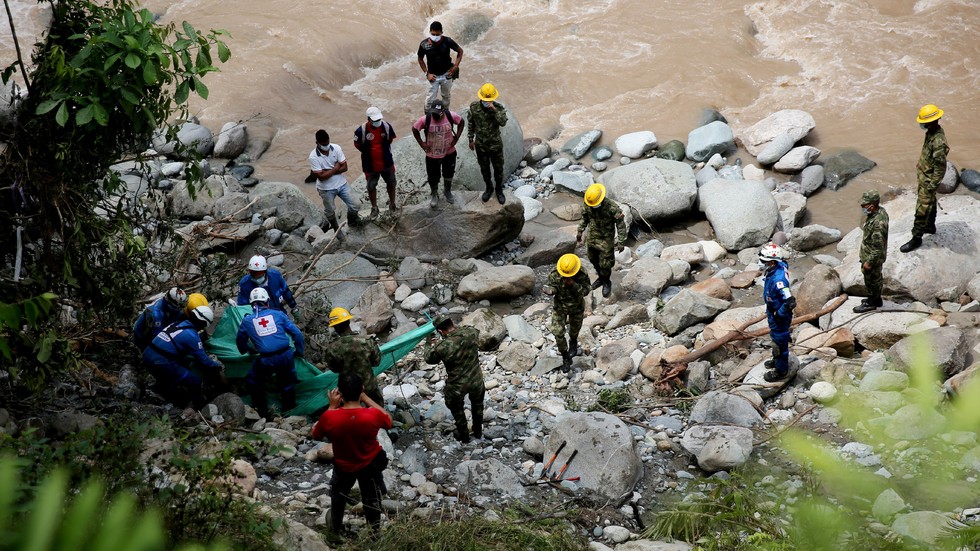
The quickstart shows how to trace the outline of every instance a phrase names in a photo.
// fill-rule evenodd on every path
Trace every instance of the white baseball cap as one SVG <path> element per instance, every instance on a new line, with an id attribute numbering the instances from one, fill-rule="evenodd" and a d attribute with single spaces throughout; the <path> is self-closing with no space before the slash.
<path id="1" fill-rule="evenodd" d="M 375 121 L 382 120 L 383 116 L 381 112 L 377 107 L 372 106 L 367 109 L 366 114 L 370 120 Z"/>

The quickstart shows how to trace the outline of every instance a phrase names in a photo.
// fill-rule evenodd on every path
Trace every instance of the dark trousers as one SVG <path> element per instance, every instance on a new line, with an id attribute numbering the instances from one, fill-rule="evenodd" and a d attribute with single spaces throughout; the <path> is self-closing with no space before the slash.
<path id="1" fill-rule="evenodd" d="M 444 179 L 450 180 L 454 177 L 457 157 L 457 153 L 455 151 L 442 158 L 433 158 L 426 156 L 425 161 L 427 179 L 430 186 L 434 186 L 439 183 L 440 177 Z"/>
<path id="2" fill-rule="evenodd" d="M 771 334 L 771 344 L 774 369 L 778 374 L 783 375 L 787 373 L 789 369 L 789 351 L 790 333 L 778 333 L 776 334 Z"/>
<path id="3" fill-rule="evenodd" d="M 917 199 L 914 217 L 912 232 L 913 237 L 921 238 L 925 233 L 935 233 L 936 229 L 935 226 L 937 210 L 937 191 L 938 187 L 919 185 L 917 191 Z"/>
<path id="4" fill-rule="evenodd" d="M 596 270 L 600 279 L 608 281 L 611 276 L 612 269 L 615 264 L 614 247 L 604 248 L 597 248 L 590 245 L 587 248 L 587 256 L 590 262 Z"/>
<path id="5" fill-rule="evenodd" d="M 345 506 L 350 500 L 350 492 L 355 482 L 359 485 L 365 516 L 376 532 L 380 527 L 381 511 L 380 507 L 381 495 L 387 492 L 383 479 L 383 472 L 388 464 L 388 457 L 382 449 L 368 466 L 358 471 L 350 473 L 342 470 L 335 465 L 331 482 L 331 530 L 336 533 L 340 533 L 343 523 L 343 518 Z"/>
<path id="6" fill-rule="evenodd" d="M 147 371 L 155 378 L 154 390 L 160 394 L 164 399 L 178 407 L 184 407 L 190 404 L 200 410 L 207 402 L 203 390 L 203 383 L 200 377 L 184 366 L 176 362 L 170 362 L 164 365 L 146 364 Z"/>
<path id="7" fill-rule="evenodd" d="M 495 185 L 496 190 L 502 190 L 504 157 L 502 150 L 483 150 L 476 148 L 476 155 L 487 190 L 489 190 Z"/>
<path id="8" fill-rule="evenodd" d="M 866 287 L 868 292 L 869 302 L 875 302 L 880 303 L 883 285 L 882 264 L 872 265 L 871 270 L 865 270 L 862 263 L 862 271 Z"/>
<path id="9" fill-rule="evenodd" d="M 458 388 L 454 385 L 446 385 L 445 390 L 446 404 L 453 416 L 457 430 L 463 435 L 469 435 L 465 414 L 464 403 L 465 396 L 469 396 L 470 400 L 474 434 L 482 436 L 482 426 L 484 407 L 485 384 L 481 380 L 480 383 L 472 385 L 468 388 Z"/>
<path id="10" fill-rule="evenodd" d="M 261 415 L 266 416 L 268 412 L 268 406 L 265 388 L 265 384 L 271 379 L 275 378 L 275 388 L 279 392 L 281 407 L 284 413 L 296 407 L 296 395 L 295 386 L 297 382 L 294 360 L 294 353 L 291 348 L 284 352 L 273 356 L 259 357 L 253 362 L 253 366 L 246 377 L 246 384 L 252 400 L 252 405 Z"/>

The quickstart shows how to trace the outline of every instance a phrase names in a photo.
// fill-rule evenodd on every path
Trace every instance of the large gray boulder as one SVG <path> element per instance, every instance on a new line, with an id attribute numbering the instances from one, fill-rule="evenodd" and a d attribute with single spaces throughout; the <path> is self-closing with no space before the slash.
<path id="1" fill-rule="evenodd" d="M 517 262 L 532 267 L 536 267 L 555 264 L 560 257 L 565 254 L 573 253 L 577 244 L 576 237 L 577 225 L 571 225 L 551 230 L 536 235 L 534 242 L 517 258 Z"/>
<path id="2" fill-rule="evenodd" d="M 202 156 L 209 156 L 214 148 L 214 139 L 209 129 L 199 124 L 191 122 L 185 122 L 179 125 L 175 140 L 167 141 L 165 129 L 156 130 L 152 138 L 152 147 L 159 153 L 165 155 L 175 155 L 178 143 L 187 150 L 194 150 Z"/>
<path id="3" fill-rule="evenodd" d="M 729 301 L 718 299 L 688 289 L 684 289 L 669 300 L 653 319 L 654 325 L 666 334 L 672 336 L 692 325 L 711 319 L 719 313 L 725 310 L 731 305 Z"/>
<path id="4" fill-rule="evenodd" d="M 813 313 L 822 309 L 827 302 L 840 295 L 842 291 L 841 281 L 836 271 L 831 267 L 821 264 L 817 264 L 806 273 L 800 286 L 796 293 L 797 303 L 795 314 L 801 316 Z"/>
<path id="5" fill-rule="evenodd" d="M 841 240 L 841 231 L 835 228 L 831 228 L 817 224 L 810 225 L 793 229 L 788 244 L 790 248 L 802 252 L 810 251 Z"/>
<path id="6" fill-rule="evenodd" d="M 623 278 L 622 283 L 623 288 L 641 300 L 645 300 L 658 295 L 669 283 L 673 276 L 673 271 L 669 263 L 652 254 L 640 258 Z"/>
<path id="7" fill-rule="evenodd" d="M 776 162 L 773 166 L 773 171 L 784 173 L 795 173 L 801 171 L 809 165 L 820 156 L 821 152 L 819 149 L 809 146 L 800 146 L 791 149 Z"/>
<path id="8" fill-rule="evenodd" d="M 312 226 L 323 225 L 324 217 L 322 202 L 315 202 L 305 196 L 302 190 L 293 184 L 280 182 L 261 182 L 249 190 L 249 200 L 255 202 L 252 207 L 252 212 L 261 212 L 270 211 L 276 214 L 299 213 L 303 214 L 303 225 Z"/>
<path id="9" fill-rule="evenodd" d="M 763 424 L 762 417 L 750 401 L 743 397 L 719 391 L 711 391 L 701 397 L 692 409 L 690 419 L 692 423 L 711 425 L 731 425 L 743 427 L 750 427 Z"/>
<path id="10" fill-rule="evenodd" d="M 248 144 L 247 127 L 243 124 L 239 122 L 227 122 L 222 127 L 217 137 L 214 147 L 213 156 L 218 158 L 229 159 L 235 159 L 244 152 Z"/>
<path id="11" fill-rule="evenodd" d="M 425 262 L 437 262 L 445 259 L 478 257 L 493 249 L 518 237 L 524 225 L 524 208 L 521 202 L 508 192 L 506 204 L 502 206 L 494 201 L 484 203 L 477 192 L 455 192 L 457 204 L 451 205 L 441 202 L 439 208 L 433 209 L 426 204 L 413 205 L 403 208 L 392 230 L 371 224 L 349 231 L 346 244 L 350 250 L 359 250 L 379 258 L 414 256 Z"/>
<path id="12" fill-rule="evenodd" d="M 779 111 L 768 116 L 741 132 L 739 136 L 739 140 L 750 154 L 757 157 L 769 144 L 779 136 L 786 135 L 795 143 L 805 137 L 816 125 L 812 115 L 804 111 L 788 109 Z"/>
<path id="13" fill-rule="evenodd" d="M 412 136 L 411 129 L 406 129 L 401 138 L 394 142 L 391 149 L 398 180 L 399 195 L 415 193 L 417 197 L 427 203 L 429 192 L 425 168 L 425 155 Z M 456 147 L 457 155 L 456 168 L 453 184 L 453 189 L 484 190 L 484 185 L 475 152 L 466 147 L 465 136 Z M 513 111 L 508 109 L 508 122 L 501 130 L 504 147 L 504 170 L 505 176 L 515 172 L 524 156 L 523 133 L 520 122 L 515 116 Z M 363 194 L 366 189 L 366 181 L 363 175 L 353 182 L 352 187 Z M 454 108 L 464 119 L 468 119 L 468 102 Z M 348 163 L 360 163 L 359 159 L 348 153 Z"/>
<path id="14" fill-rule="evenodd" d="M 650 224 L 682 215 L 690 210 L 697 195 L 697 186 L 695 176 L 692 169 L 687 163 L 663 159 L 651 158 L 616 168 L 605 174 L 602 180 L 613 199 L 630 207 L 637 222 Z"/>
<path id="15" fill-rule="evenodd" d="M 310 299 L 316 298 L 329 301 L 332 307 L 341 307 L 349 310 L 353 308 L 367 288 L 372 284 L 372 279 L 377 278 L 378 271 L 374 264 L 363 258 L 347 252 L 328 254 L 321 256 L 314 266 L 310 276 L 314 281 L 303 296 Z"/>
<path id="16" fill-rule="evenodd" d="M 824 186 L 835 191 L 847 184 L 850 180 L 862 173 L 870 170 L 876 166 L 875 162 L 865 157 L 854 151 L 846 151 L 829 158 L 825 160 L 823 164 L 825 172 L 824 182 Z"/>
<path id="17" fill-rule="evenodd" d="M 466 276 L 460 281 L 456 294 L 461 298 L 470 301 L 506 299 L 513 298 L 526 294 L 533 290 L 535 281 L 533 269 L 527 266 L 508 265 L 504 266 L 485 268 L 474 273 Z"/>
<path id="18" fill-rule="evenodd" d="M 714 121 L 703 126 L 696 128 L 689 133 L 686 151 L 687 158 L 697 162 L 705 161 L 715 154 L 723 154 L 734 147 L 734 136 L 731 127 L 723 121 Z"/>
<path id="19" fill-rule="evenodd" d="M 598 129 L 594 129 L 575 136 L 568 140 L 561 148 L 561 152 L 569 154 L 575 159 L 578 159 L 585 155 L 588 151 L 602 136 L 602 131 Z"/>
<path id="20" fill-rule="evenodd" d="M 939 197 L 939 210 L 937 218 L 937 234 L 925 236 L 923 246 L 907 254 L 899 252 L 899 247 L 910 237 L 915 203 L 914 194 L 904 194 L 884 204 L 890 218 L 887 258 L 883 268 L 884 294 L 910 298 L 927 303 L 958 300 L 975 274 L 980 270 L 980 200 L 971 195 L 944 195 Z M 848 234 L 837 246 L 838 250 L 846 254 L 841 265 L 837 269 L 846 293 L 865 294 L 866 290 L 860 268 L 859 255 L 861 232 L 860 226 Z"/>
<path id="21" fill-rule="evenodd" d="M 807 200 L 805 196 L 799 193 L 788 191 L 779 191 L 773 194 L 779 209 L 779 218 L 782 224 L 781 228 L 776 228 L 788 234 L 801 222 L 806 212 L 806 208 Z"/>
<path id="22" fill-rule="evenodd" d="M 522 484 L 519 474 L 511 468 L 494 458 L 463 461 L 456 468 L 456 480 L 462 490 L 471 493 L 478 491 L 484 493 L 488 491 L 496 493 L 507 499 L 519 499 L 525 497 L 526 489 Z"/>
<path id="23" fill-rule="evenodd" d="M 886 355 L 891 362 L 894 370 L 907 373 L 912 370 L 916 361 L 920 358 L 925 358 L 929 363 L 929 367 L 935 367 L 941 370 L 947 378 L 957 374 L 963 370 L 966 365 L 966 360 L 972 343 L 965 336 L 962 330 L 955 326 L 948 326 L 928 330 L 902 339 L 890 347 Z"/>
<path id="24" fill-rule="evenodd" d="M 935 545 L 941 537 L 957 527 L 948 516 L 932 511 L 916 511 L 910 513 L 898 515 L 891 526 L 892 531 L 900 535 L 917 540 L 931 546 Z"/>
<path id="25" fill-rule="evenodd" d="M 820 328 L 826 330 L 832 327 L 845 327 L 851 331 L 858 343 L 868 350 L 881 350 L 886 349 L 907 336 L 939 326 L 936 322 L 928 319 L 928 313 L 904 311 L 890 311 L 886 308 L 875 311 L 873 315 L 855 314 L 852 309 L 861 303 L 861 297 L 851 297 L 832 313 L 821 317 L 819 321 Z"/>
<path id="26" fill-rule="evenodd" d="M 708 472 L 715 472 L 721 470 L 728 470 L 739 467 L 746 463 L 749 458 L 753 448 L 753 434 L 750 429 L 738 426 L 712 425 L 694 425 L 684 432 L 681 443 L 682 447 L 697 458 L 699 467 Z"/>
<path id="27" fill-rule="evenodd" d="M 479 332 L 478 345 L 481 350 L 486 351 L 494 349 L 503 341 L 507 334 L 507 329 L 501 317 L 495 311 L 485 308 L 480 308 L 464 316 L 460 324 L 463 325 L 473 327 Z"/>
<path id="28" fill-rule="evenodd" d="M 766 243 L 772 235 L 777 223 L 779 214 L 777 203 L 766 185 L 761 182 L 738 180 L 715 179 L 704 184 L 698 191 L 700 208 L 705 214 L 713 229 L 720 244 L 730 251 L 736 251 Z"/>
<path id="29" fill-rule="evenodd" d="M 555 427 L 545 443 L 544 456 L 549 457 L 556 452 L 561 442 L 567 443 L 555 461 L 558 468 L 567 461 L 573 450 L 579 450 L 575 458 L 569 465 L 564 477 L 580 476 L 579 486 L 593 491 L 617 505 L 632 494 L 633 489 L 642 476 L 643 468 L 642 463 L 635 449 L 632 434 L 625 423 L 614 415 L 593 412 L 589 413 L 566 413 L 557 418 Z"/>
<path id="30" fill-rule="evenodd" d="M 380 333 L 389 327 L 394 316 L 392 309 L 392 302 L 387 293 L 383 283 L 379 282 L 369 286 L 362 294 L 358 300 L 357 304 L 351 312 L 354 317 L 360 320 L 365 332 L 369 334 L 376 334 Z"/>
<path id="31" fill-rule="evenodd" d="M 789 152 L 793 147 L 795 141 L 791 135 L 787 134 L 781 134 L 773 139 L 759 154 L 756 158 L 761 165 L 772 165 Z"/>
<path id="32" fill-rule="evenodd" d="M 177 183 L 168 195 L 167 202 L 170 212 L 178 218 L 185 219 L 200 220 L 207 216 L 215 216 L 217 209 L 217 203 L 225 194 L 227 189 L 225 177 L 214 175 L 206 178 L 204 182 L 194 186 L 194 197 L 190 194 L 191 186 L 186 182 L 182 181 Z"/>
<path id="33" fill-rule="evenodd" d="M 614 145 L 616 150 L 620 155 L 634 159 L 641 157 L 648 152 L 656 148 L 658 143 L 656 135 L 651 131 L 639 131 L 620 136 L 615 140 Z"/>

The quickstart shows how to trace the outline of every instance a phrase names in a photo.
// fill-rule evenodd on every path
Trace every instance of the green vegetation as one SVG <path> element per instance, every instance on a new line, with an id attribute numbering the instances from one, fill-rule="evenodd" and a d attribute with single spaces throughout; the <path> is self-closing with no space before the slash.
<path id="1" fill-rule="evenodd" d="M 589 411 L 599 411 L 614 414 L 626 411 L 634 407 L 634 400 L 629 391 L 625 388 L 617 389 L 602 389 L 598 394 L 596 403 L 589 408 Z"/>

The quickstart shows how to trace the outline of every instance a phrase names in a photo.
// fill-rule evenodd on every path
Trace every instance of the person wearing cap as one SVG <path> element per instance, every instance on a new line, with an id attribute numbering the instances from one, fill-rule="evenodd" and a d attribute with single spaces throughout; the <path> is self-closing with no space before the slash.
<path id="1" fill-rule="evenodd" d="M 173 287 L 160 298 L 144 309 L 135 322 L 132 333 L 133 342 L 141 352 L 148 346 L 155 336 L 167 326 L 180 318 L 183 310 L 188 303 L 188 296 L 185 291 L 177 287 Z"/>
<path id="2" fill-rule="evenodd" d="M 428 183 L 431 191 L 430 207 L 435 208 L 438 203 L 438 187 L 440 176 L 443 180 L 444 195 L 447 202 L 454 203 L 454 198 L 451 192 L 452 182 L 454 176 L 457 156 L 455 146 L 462 134 L 466 123 L 460 115 L 448 110 L 443 100 L 434 100 L 426 114 L 413 124 L 413 134 L 418 144 L 425 151 L 425 164 Z"/>
<path id="3" fill-rule="evenodd" d="M 270 297 L 268 304 L 271 309 L 283 310 L 283 303 L 290 306 L 294 319 L 300 320 L 300 309 L 285 279 L 279 270 L 269 267 L 266 257 L 260 255 L 256 255 L 250 258 L 247 268 L 248 273 L 240 279 L 237 300 L 237 305 L 249 305 L 252 291 L 260 287 L 265 289 Z"/>
<path id="4" fill-rule="evenodd" d="M 494 193 L 498 201 L 501 205 L 505 203 L 503 188 L 504 155 L 501 128 L 507 124 L 506 108 L 495 100 L 499 97 L 499 93 L 492 83 L 485 83 L 478 92 L 478 100 L 471 103 L 468 110 L 468 132 L 469 148 L 476 151 L 477 158 L 485 185 L 485 191 L 481 197 L 483 202 L 487 202 Z"/>
<path id="5" fill-rule="evenodd" d="M 480 364 L 478 343 L 479 331 L 473 327 L 466 326 L 458 327 L 449 316 L 441 316 L 432 322 L 436 330 L 443 338 L 440 342 L 434 343 L 434 333 L 427 342 L 424 351 L 423 356 L 427 364 L 437 364 L 441 362 L 445 365 L 447 376 L 444 392 L 446 404 L 453 416 L 456 428 L 453 436 L 463 444 L 470 441 L 464 407 L 464 398 L 469 395 L 472 418 L 472 434 L 477 439 L 482 439 L 485 386 L 483 372 Z"/>
<path id="6" fill-rule="evenodd" d="M 328 326 L 333 327 L 339 337 L 328 345 L 323 355 L 323 360 L 330 371 L 340 374 L 351 373 L 358 375 L 364 383 L 364 392 L 379 404 L 385 403 L 373 367 L 380 365 L 382 357 L 380 349 L 375 339 L 356 336 L 350 327 L 350 323 L 353 318 L 349 312 L 343 308 L 337 307 L 330 310 Z"/>
<path id="7" fill-rule="evenodd" d="M 947 156 L 949 149 L 944 131 L 938 122 L 945 112 L 934 105 L 930 104 L 922 107 L 917 115 L 917 122 L 926 133 L 919 160 L 916 166 L 917 176 L 917 198 L 911 239 L 900 247 L 901 252 L 908 253 L 921 246 L 924 234 L 936 234 L 937 191 L 947 169 Z"/>
<path id="8" fill-rule="evenodd" d="M 379 214 L 379 210 L 377 202 L 377 188 L 379 179 L 384 179 L 388 196 L 388 209 L 392 211 L 396 209 L 396 183 L 394 163 L 391 151 L 391 144 L 396 137 L 395 132 L 390 124 L 384 121 L 381 110 L 373 106 L 366 109 L 367 122 L 354 130 L 354 146 L 361 154 L 362 169 L 365 175 L 368 193 L 371 205 L 370 219 L 376 219 Z"/>
<path id="9" fill-rule="evenodd" d="M 236 345 L 240 354 L 254 354 L 253 365 L 246 377 L 246 385 L 252 400 L 252 405 L 262 417 L 269 418 L 268 404 L 264 386 L 267 382 L 274 378 L 280 397 L 281 413 L 284 414 L 296 407 L 296 390 L 297 378 L 294 361 L 294 357 L 303 357 L 305 352 L 305 340 L 300 330 L 283 312 L 269 307 L 270 297 L 265 288 L 257 287 L 250 292 L 250 302 L 254 310 L 244 316 L 236 336 Z"/>
<path id="10" fill-rule="evenodd" d="M 623 250 L 628 233 L 623 212 L 616 202 L 606 197 L 606 188 L 598 182 L 588 187 L 584 196 L 585 207 L 582 211 L 582 218 L 577 231 L 576 242 L 582 242 L 584 232 L 589 227 L 589 233 L 586 241 L 588 258 L 598 273 L 597 279 L 592 285 L 592 290 L 602 287 L 602 296 L 609 298 L 612 288 L 611 275 L 615 260 L 615 253 Z"/>
<path id="11" fill-rule="evenodd" d="M 360 224 L 358 204 L 353 199 L 351 190 L 346 178 L 343 174 L 348 170 L 347 160 L 340 146 L 330 142 L 329 134 L 321 128 L 315 134 L 316 147 L 311 151 L 308 158 L 311 172 L 316 178 L 316 188 L 323 204 L 326 221 L 330 228 L 335 230 L 337 238 L 342 241 L 343 237 L 335 208 L 335 200 L 338 196 L 347 206 L 347 222 L 350 227 L 356 227 Z"/>
<path id="12" fill-rule="evenodd" d="M 143 351 L 142 364 L 155 379 L 155 390 L 168 401 L 181 408 L 190 402 L 197 410 L 204 406 L 207 402 L 204 390 L 204 382 L 191 368 L 200 368 L 209 384 L 224 379 L 222 364 L 209 356 L 205 351 L 199 333 L 205 331 L 214 320 L 213 311 L 207 306 L 199 306 L 191 311 L 189 318 L 173 322 L 157 334 Z"/>
<path id="13" fill-rule="evenodd" d="M 765 302 L 768 322 L 772 344 L 772 358 L 764 363 L 768 369 L 763 378 L 768 382 L 776 382 L 787 378 L 789 374 L 789 351 L 790 331 L 796 300 L 790 288 L 788 266 L 785 261 L 786 255 L 781 247 L 771 242 L 761 248 L 759 254 L 760 262 L 764 268 L 764 281 L 763 298 Z"/>
<path id="14" fill-rule="evenodd" d="M 556 339 L 556 346 L 563 359 L 562 369 L 567 372 L 571 366 L 572 358 L 578 355 L 578 336 L 582 325 L 585 312 L 585 298 L 591 291 L 589 278 L 581 268 L 581 259 L 576 254 L 564 254 L 558 261 L 548 277 L 548 286 L 553 290 L 553 313 L 549 328 Z M 566 324 L 567 324 L 570 343 L 566 340 Z"/>
<path id="15" fill-rule="evenodd" d="M 881 295 L 883 286 L 882 267 L 886 259 L 888 235 L 889 219 L 887 212 L 880 206 L 880 194 L 875 190 L 870 190 L 863 193 L 861 201 L 861 208 L 866 217 L 862 230 L 862 240 L 860 250 L 860 256 L 861 268 L 868 294 L 868 298 L 863 300 L 861 304 L 852 309 L 856 313 L 862 313 L 874 310 L 883 305 Z"/>
<path id="16" fill-rule="evenodd" d="M 450 105 L 452 82 L 459 77 L 459 66 L 464 54 L 462 47 L 451 38 L 443 35 L 443 27 L 440 21 L 433 21 L 429 27 L 429 35 L 420 43 L 417 53 L 419 65 L 430 85 L 430 90 L 425 101 L 424 109 L 427 113 L 441 91 L 441 98 L 447 110 Z M 451 50 L 456 52 L 455 63 L 451 59 Z"/>

